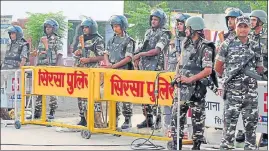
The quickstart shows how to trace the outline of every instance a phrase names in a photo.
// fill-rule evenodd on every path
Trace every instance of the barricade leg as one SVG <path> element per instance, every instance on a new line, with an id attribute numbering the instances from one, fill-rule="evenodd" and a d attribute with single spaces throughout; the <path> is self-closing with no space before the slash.
<path id="1" fill-rule="evenodd" d="M 113 131 L 117 130 L 116 129 L 116 102 L 114 101 L 109 101 L 109 115 L 110 113 L 109 118 L 109 128 Z"/>
<path id="2" fill-rule="evenodd" d="M 25 97 L 26 99 L 25 90 L 25 71 L 23 68 L 21 71 L 21 89 L 22 87 L 21 92 L 21 114 L 20 112 L 21 116 L 21 124 L 25 124 Z"/>
<path id="3" fill-rule="evenodd" d="M 88 94 L 89 92 L 87 99 L 88 97 L 87 101 L 88 99 L 87 108 L 88 106 L 87 116 L 86 121 L 87 119 L 87 130 L 82 130 L 81 132 L 81 136 L 84 138 L 89 139 L 91 136 L 91 132 L 93 132 L 94 128 L 94 99 L 93 92 L 94 94 L 93 83 L 94 85 L 93 78 L 93 73 L 90 72 L 89 75 L 88 81 L 89 89 L 90 87 Z"/>
<path id="4" fill-rule="evenodd" d="M 42 122 L 46 122 L 46 96 L 44 95 L 42 95 L 42 111 L 41 120 Z"/>

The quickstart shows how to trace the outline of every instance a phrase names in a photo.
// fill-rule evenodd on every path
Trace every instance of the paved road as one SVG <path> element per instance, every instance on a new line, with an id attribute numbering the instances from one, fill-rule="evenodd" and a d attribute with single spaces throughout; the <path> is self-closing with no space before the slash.
<path id="1" fill-rule="evenodd" d="M 131 150 L 130 145 L 135 138 L 122 136 L 123 137 L 116 137 L 109 134 L 93 134 L 91 138 L 88 140 L 81 137 L 79 132 L 70 132 L 62 131 L 65 129 L 53 127 L 48 127 L 32 125 L 24 125 L 21 129 L 17 130 L 11 125 L 6 127 L 1 126 L 1 149 L 6 150 L 6 149 L 11 150 L 22 149 L 29 150 L 27 149 L 36 150 L 49 149 L 70 150 L 74 150 L 78 149 L 83 150 Z M 59 107 L 56 112 L 56 121 L 59 121 L 72 124 L 76 124 L 79 120 L 77 102 L 75 98 L 66 98 L 61 97 L 63 98 L 59 98 L 58 105 Z M 215 147 L 218 148 L 219 143 L 221 139 L 221 135 L 222 131 L 209 128 L 206 131 L 205 135 L 209 144 L 203 144 L 202 148 L 207 150 L 211 150 Z M 132 123 L 134 127 L 144 119 L 141 113 L 141 105 L 134 105 L 134 115 L 132 119 Z M 151 141 L 155 144 L 160 145 L 166 148 L 166 141 Z M 186 150 L 191 149 L 191 145 L 185 145 L 182 147 Z M 123 117 L 121 117 L 119 124 L 123 123 Z M 267 150 L 267 147 L 264 147 L 260 150 Z M 32 146 L 28 144 L 38 145 L 42 146 Z M 151 130 L 144 130 L 144 132 L 148 131 L 149 134 Z M 156 135 L 162 133 L 160 130 Z M 46 145 L 57 145 L 55 146 L 44 146 Z M 138 131 L 134 128 L 131 131 Z M 19 144 L 25 144 L 23 145 L 17 145 Z M 63 146 L 65 145 L 71 145 L 69 146 Z M 79 145 L 85 145 L 83 146 L 77 146 Z M 115 146 L 108 146 L 113 145 Z"/>

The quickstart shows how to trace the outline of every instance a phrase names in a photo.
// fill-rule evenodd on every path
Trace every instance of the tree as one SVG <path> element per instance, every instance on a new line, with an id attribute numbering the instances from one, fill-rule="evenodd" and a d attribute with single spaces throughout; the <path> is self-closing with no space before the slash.
<path id="1" fill-rule="evenodd" d="M 27 12 L 28 16 L 29 14 L 28 21 L 26 24 L 25 36 L 32 39 L 32 48 L 37 48 L 40 39 L 44 34 L 44 29 L 43 24 L 46 19 L 53 19 L 57 21 L 59 25 L 59 30 L 58 28 L 57 34 L 62 38 L 66 36 L 66 32 L 68 28 L 68 23 L 65 21 L 67 17 L 63 16 L 63 12 L 51 13 L 53 12 L 47 13 L 33 13 Z"/>
<path id="2" fill-rule="evenodd" d="M 260 0 L 258 1 L 245 1 L 245 3 L 249 5 L 252 11 L 253 10 L 265 10 L 263 11 L 267 12 L 268 1 L 266 0 Z"/>
<path id="3" fill-rule="evenodd" d="M 134 10 L 129 7 L 132 10 L 127 11 L 125 14 L 128 18 L 129 25 L 132 25 L 132 27 L 128 28 L 128 32 L 133 38 L 141 40 L 144 38 L 145 31 L 150 27 L 149 20 L 150 13 L 152 9 L 159 8 L 163 9 L 167 16 L 167 21 L 169 24 L 170 13 L 170 9 L 169 9 L 166 1 L 165 1 L 157 3 L 154 3 L 158 5 L 152 6 L 144 2 L 137 2 L 131 1 L 127 1 L 125 2 L 130 2 L 130 4 L 135 4 L 131 6 L 136 6 L 136 8 Z M 128 6 L 130 6 L 129 3 Z"/>

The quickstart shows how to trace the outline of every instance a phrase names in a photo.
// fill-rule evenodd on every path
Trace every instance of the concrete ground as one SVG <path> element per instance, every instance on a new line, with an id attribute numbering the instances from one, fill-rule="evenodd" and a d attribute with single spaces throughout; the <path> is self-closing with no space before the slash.
<path id="1" fill-rule="evenodd" d="M 1 149 L 4 150 L 71 150 L 131 150 L 130 144 L 137 138 L 123 136 L 119 137 L 116 137 L 110 134 L 93 134 L 90 139 L 85 139 L 81 137 L 80 132 L 67 131 L 63 128 L 53 127 L 49 127 L 34 125 L 24 125 L 19 129 L 15 129 L 13 125 L 9 125 L 5 127 L 1 124 Z M 77 102 L 75 98 L 66 98 L 61 97 L 63 98 L 59 98 L 58 105 L 59 107 L 56 112 L 56 121 L 72 124 L 76 124 L 79 120 Z M 218 150 L 219 145 L 221 138 L 222 131 L 209 128 L 205 130 L 205 134 L 208 144 L 202 144 L 201 149 L 212 150 Z M 132 123 L 133 127 L 134 127 L 143 120 L 143 116 L 141 113 L 141 105 L 134 105 L 133 109 L 134 115 L 132 118 Z M 166 146 L 167 142 L 165 141 L 161 141 L 151 140 L 156 145 L 161 145 L 167 150 Z M 183 148 L 185 150 L 190 150 L 193 145 L 184 145 Z M 150 133 L 150 130 L 141 130 L 138 132 L 145 132 Z M 156 131 L 156 135 L 162 134 L 162 131 Z M 119 124 L 123 123 L 123 117 L 121 117 Z M 136 128 L 132 128 L 132 132 L 137 132 Z M 267 150 L 267 147 L 263 147 L 259 150 Z M 236 149 L 243 150 L 242 148 L 238 148 Z"/>

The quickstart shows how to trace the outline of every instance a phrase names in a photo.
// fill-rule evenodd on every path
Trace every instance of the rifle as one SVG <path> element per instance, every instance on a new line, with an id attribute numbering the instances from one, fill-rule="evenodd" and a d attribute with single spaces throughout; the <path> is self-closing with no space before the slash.
<path id="1" fill-rule="evenodd" d="M 84 40 L 84 36 L 83 35 L 79 37 L 79 41 L 81 45 L 82 53 L 82 57 L 87 57 L 86 54 L 85 45 Z M 86 64 L 82 65 L 85 66 L 85 65 Z"/>
<path id="2" fill-rule="evenodd" d="M 75 60 L 76 58 L 75 64 L 76 66 L 80 64 L 81 64 L 80 60 L 81 59 L 79 58 L 86 57 L 86 53 L 84 40 L 84 36 L 82 35 L 80 36 L 79 37 L 79 42 L 81 46 L 81 48 L 82 54 L 79 56 L 74 56 Z M 85 66 L 84 64 L 83 66 Z"/>
<path id="3" fill-rule="evenodd" d="M 52 52 L 48 45 L 48 41 L 47 37 L 43 37 L 42 36 L 41 41 L 45 47 L 45 51 L 47 51 L 47 57 L 49 61 L 49 64 L 52 63 Z"/>
<path id="4" fill-rule="evenodd" d="M 232 71 L 230 74 L 230 75 L 224 82 L 224 86 L 228 86 L 226 85 L 237 75 L 244 70 L 244 71 L 243 72 L 248 76 L 252 77 L 256 79 L 257 78 L 259 78 L 259 75 L 256 75 L 256 74 L 251 72 L 252 71 L 247 71 L 245 70 L 244 69 L 249 62 L 255 57 L 255 54 L 252 56 L 245 62 L 244 63 L 243 65 L 239 66 L 239 68 L 236 68 L 238 69 Z M 225 87 L 224 88 L 223 98 L 225 101 L 226 97 L 226 91 L 227 91 Z M 253 75 L 255 74 L 255 76 Z"/>

